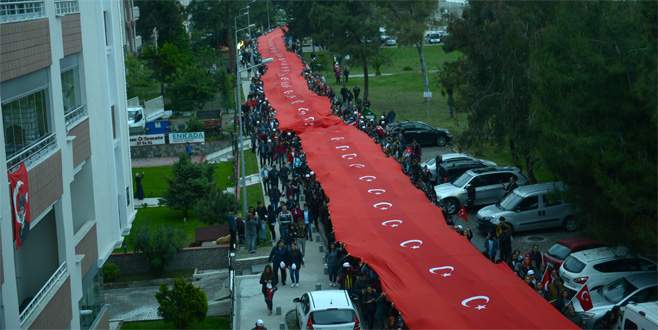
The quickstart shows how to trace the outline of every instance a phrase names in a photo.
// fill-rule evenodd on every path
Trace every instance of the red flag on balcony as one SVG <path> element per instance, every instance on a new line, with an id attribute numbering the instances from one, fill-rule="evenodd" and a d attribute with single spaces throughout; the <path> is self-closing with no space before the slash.
<path id="1" fill-rule="evenodd" d="M 12 211 L 12 215 L 14 234 L 14 240 L 17 248 L 19 248 L 24 240 L 27 233 L 28 232 L 31 219 L 30 211 L 29 184 L 29 175 L 24 163 L 22 163 L 15 172 L 8 173 L 10 184 L 10 194 Z"/>

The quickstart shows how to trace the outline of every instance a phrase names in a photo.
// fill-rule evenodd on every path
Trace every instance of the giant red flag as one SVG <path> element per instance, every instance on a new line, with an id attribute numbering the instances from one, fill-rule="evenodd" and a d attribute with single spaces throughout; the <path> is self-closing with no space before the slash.
<path id="1" fill-rule="evenodd" d="M 402 315 L 407 325 L 412 329 L 469 328 L 526 329 L 530 328 L 575 329 L 574 325 L 526 284 L 511 272 L 495 265 L 445 223 L 441 210 L 428 200 L 423 192 L 413 186 L 397 161 L 385 155 L 372 138 L 355 127 L 347 125 L 332 113 L 329 98 L 311 93 L 301 73 L 305 65 L 296 54 L 286 51 L 281 28 L 259 37 L 259 49 L 263 58 L 273 58 L 262 78 L 266 96 L 274 108 L 282 130 L 293 130 L 298 134 L 309 165 L 329 199 L 329 210 L 336 240 L 343 242 L 350 254 L 358 257 L 378 274 L 384 291 Z"/>
<path id="2" fill-rule="evenodd" d="M 31 219 L 30 208 L 29 177 L 28 172 L 24 164 L 22 162 L 16 171 L 8 173 L 8 175 L 10 186 L 10 201 L 12 212 L 14 239 L 17 248 L 21 246 L 22 242 L 29 230 L 30 223 Z"/>

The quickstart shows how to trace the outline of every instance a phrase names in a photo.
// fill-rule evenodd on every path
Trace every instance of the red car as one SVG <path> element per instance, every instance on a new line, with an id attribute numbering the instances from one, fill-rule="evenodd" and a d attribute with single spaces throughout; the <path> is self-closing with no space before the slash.
<path id="1" fill-rule="evenodd" d="M 571 238 L 558 240 L 554 245 L 550 247 L 548 251 L 543 254 L 544 260 L 546 264 L 554 264 L 555 269 L 559 269 L 562 263 L 571 253 L 584 250 L 605 246 L 603 243 L 588 238 L 580 237 Z"/>

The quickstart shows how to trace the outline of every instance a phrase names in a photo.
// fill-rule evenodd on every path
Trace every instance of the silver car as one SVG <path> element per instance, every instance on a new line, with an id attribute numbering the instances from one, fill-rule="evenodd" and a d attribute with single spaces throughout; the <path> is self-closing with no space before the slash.
<path id="1" fill-rule="evenodd" d="M 526 184 L 527 180 L 516 167 L 485 167 L 487 168 L 473 169 L 466 172 L 456 179 L 451 182 L 438 185 L 434 188 L 436 193 L 437 199 L 448 214 L 453 214 L 457 213 L 459 209 L 467 200 L 467 189 L 468 185 L 472 185 L 475 189 L 475 196 L 474 205 L 486 205 L 495 203 L 501 200 L 504 195 L 504 184 L 508 183 L 511 177 L 516 177 L 517 185 L 521 186 Z"/>
<path id="2" fill-rule="evenodd" d="M 480 159 L 471 156 L 467 154 L 461 153 L 445 153 L 441 155 L 442 162 L 447 163 L 471 160 L 476 161 L 480 161 L 483 165 L 488 166 L 497 166 L 496 163 L 488 160 Z M 436 158 L 432 158 L 421 164 L 421 166 L 425 167 L 429 170 L 433 177 L 436 177 L 437 166 L 436 162 Z"/>
<path id="3" fill-rule="evenodd" d="M 593 307 L 585 312 L 577 299 L 573 299 L 572 303 L 575 311 L 585 325 L 585 329 L 592 329 L 597 321 L 601 319 L 605 314 L 616 306 L 622 307 L 630 303 L 639 303 L 652 302 L 658 300 L 657 289 L 658 291 L 658 283 L 656 279 L 657 273 L 652 273 L 638 274 L 620 278 L 608 284 L 590 292 L 590 297 Z"/>
<path id="4" fill-rule="evenodd" d="M 565 189 L 561 182 L 550 182 L 523 186 L 517 188 L 500 202 L 481 209 L 477 212 L 478 228 L 481 233 L 492 231 L 503 216 L 512 227 L 514 231 L 520 231 L 560 227 L 564 227 L 568 231 L 576 230 L 576 224 L 570 204 L 563 201 L 562 194 Z"/>

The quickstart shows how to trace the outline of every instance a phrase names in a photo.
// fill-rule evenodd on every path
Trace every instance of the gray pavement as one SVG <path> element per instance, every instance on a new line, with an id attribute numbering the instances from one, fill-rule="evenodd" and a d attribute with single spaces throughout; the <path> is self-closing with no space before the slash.
<path id="1" fill-rule="evenodd" d="M 131 160 L 131 165 L 133 168 L 144 167 L 150 167 L 167 166 L 172 165 L 179 160 L 179 157 L 161 157 L 159 158 L 136 158 Z M 196 163 L 202 163 L 205 159 L 204 155 L 192 155 L 192 161 Z"/>

